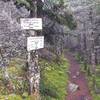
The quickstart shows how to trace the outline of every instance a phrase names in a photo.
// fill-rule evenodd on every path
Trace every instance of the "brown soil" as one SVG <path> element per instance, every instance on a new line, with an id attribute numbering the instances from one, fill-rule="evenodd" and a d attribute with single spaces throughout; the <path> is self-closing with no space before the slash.
<path id="1" fill-rule="evenodd" d="M 79 64 L 72 55 L 71 53 L 68 53 L 65 55 L 67 59 L 68 59 L 70 63 L 69 76 L 69 82 L 75 83 L 75 84 L 79 85 L 79 89 L 73 93 L 71 93 L 68 89 L 68 94 L 66 98 L 66 100 L 92 100 L 92 97 L 89 91 L 88 83 L 86 79 L 86 77 L 84 73 L 80 71 L 80 65 Z M 76 74 L 79 73 L 79 75 Z"/>

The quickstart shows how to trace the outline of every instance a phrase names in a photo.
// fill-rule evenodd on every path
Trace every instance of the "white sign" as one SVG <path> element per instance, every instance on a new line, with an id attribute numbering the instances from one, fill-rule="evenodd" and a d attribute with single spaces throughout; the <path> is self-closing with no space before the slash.
<path id="1" fill-rule="evenodd" d="M 39 49 L 44 48 L 44 36 L 38 36 L 34 37 L 28 37 L 27 40 L 27 51 L 35 50 Z"/>
<path id="2" fill-rule="evenodd" d="M 44 0 L 41 1 L 44 2 Z"/>
<path id="3" fill-rule="evenodd" d="M 21 25 L 21 29 L 27 29 L 25 30 L 31 29 L 38 30 L 42 30 L 42 18 L 22 18 L 20 19 Z"/>

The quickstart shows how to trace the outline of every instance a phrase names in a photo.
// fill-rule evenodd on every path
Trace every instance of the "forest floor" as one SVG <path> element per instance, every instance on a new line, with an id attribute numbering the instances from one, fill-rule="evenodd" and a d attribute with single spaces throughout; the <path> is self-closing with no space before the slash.
<path id="1" fill-rule="evenodd" d="M 73 83 L 79 86 L 79 89 L 78 89 L 74 92 L 69 91 L 69 87 L 68 90 L 68 94 L 66 100 L 92 100 L 92 97 L 89 91 L 88 82 L 87 82 L 85 74 L 82 72 L 81 72 L 80 68 L 80 64 L 76 61 L 74 57 L 71 53 L 68 53 L 65 55 L 67 59 L 68 59 L 70 63 L 69 74 L 69 84 L 72 83 Z"/>

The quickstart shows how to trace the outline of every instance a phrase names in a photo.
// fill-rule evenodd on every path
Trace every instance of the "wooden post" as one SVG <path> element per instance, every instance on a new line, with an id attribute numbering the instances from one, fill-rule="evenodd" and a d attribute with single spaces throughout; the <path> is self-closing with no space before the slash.
<path id="1" fill-rule="evenodd" d="M 30 95 L 34 95 L 36 98 L 35 100 L 39 100 L 40 99 L 36 99 L 39 98 L 39 91 L 40 77 L 40 68 L 38 64 L 38 51 L 36 50 L 34 51 L 29 51 L 28 54 L 28 73 L 29 87 L 29 93 Z M 31 17 L 33 17 L 37 18 L 37 3 L 40 1 L 36 0 L 33 0 L 33 4 L 35 9 L 32 11 L 31 12 L 30 16 L 31 14 Z M 30 31 L 30 36 L 36 36 L 37 34 L 37 32 L 33 30 Z"/>

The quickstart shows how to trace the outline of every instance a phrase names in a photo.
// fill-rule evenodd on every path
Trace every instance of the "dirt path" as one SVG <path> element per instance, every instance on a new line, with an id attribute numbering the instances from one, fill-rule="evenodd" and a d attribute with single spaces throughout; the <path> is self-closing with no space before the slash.
<path id="1" fill-rule="evenodd" d="M 68 89 L 68 94 L 66 100 L 92 100 L 92 96 L 90 95 L 88 87 L 86 77 L 85 79 L 85 74 L 81 72 L 80 71 L 80 66 L 73 56 L 69 53 L 67 53 L 66 56 L 70 63 L 70 66 L 69 73 L 70 71 L 69 75 L 69 79 L 71 83 L 72 82 L 73 84 L 73 82 L 78 85 L 79 85 L 79 90 L 78 90 L 73 93 L 71 93 Z M 80 73 L 81 74 L 77 75 L 78 71 Z"/>

